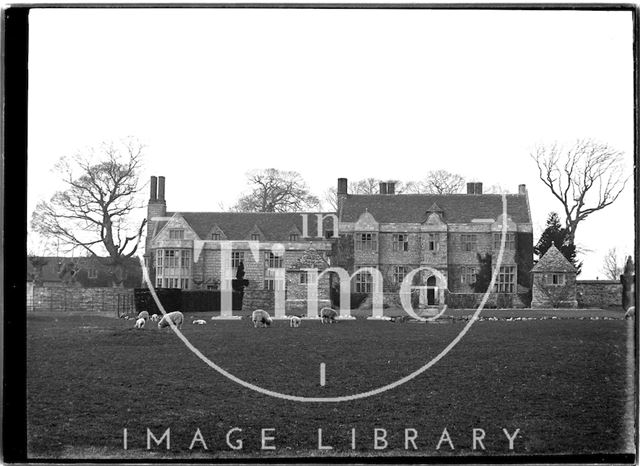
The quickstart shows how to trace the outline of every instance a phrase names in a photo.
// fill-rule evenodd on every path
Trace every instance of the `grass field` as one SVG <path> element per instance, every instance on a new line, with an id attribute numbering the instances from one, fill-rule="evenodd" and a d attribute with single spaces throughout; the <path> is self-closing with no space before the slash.
<path id="1" fill-rule="evenodd" d="M 30 457 L 185 458 L 355 455 L 462 455 L 623 453 L 633 451 L 632 394 L 629 384 L 633 321 L 561 319 L 551 320 L 476 322 L 459 344 L 429 370 L 398 388 L 373 397 L 341 403 L 302 403 L 277 399 L 251 391 L 227 379 L 205 365 L 172 333 L 152 327 L 134 331 L 133 322 L 98 315 L 29 315 L 27 356 L 28 450 Z M 254 329 L 249 321 L 208 321 L 207 326 L 192 326 L 188 312 L 183 334 L 206 356 L 238 377 L 265 388 L 293 395 L 316 397 L 356 394 L 393 382 L 424 365 L 457 335 L 466 322 L 439 324 L 393 323 L 358 320 L 329 325 L 306 321 L 296 330 L 279 321 L 269 329 Z M 158 438 L 170 427 L 170 450 L 164 444 L 147 450 L 147 428 Z M 385 428 L 387 448 L 374 450 L 374 431 Z M 472 429 L 484 429 L 483 449 L 472 450 Z M 261 450 L 261 429 L 272 429 L 267 445 L 275 445 L 275 450 Z M 226 444 L 226 433 L 232 428 L 231 442 L 242 439 L 242 450 L 233 450 Z M 520 430 L 511 451 L 503 430 Z M 405 444 L 405 429 L 416 430 L 415 448 Z M 320 386 L 320 363 L 326 363 L 326 386 Z M 198 428 L 209 450 L 199 441 L 189 448 Z M 333 450 L 318 450 L 318 429 L 322 429 L 322 442 Z M 436 447 L 446 428 L 451 440 Z M 356 449 L 352 450 L 352 428 L 356 433 Z M 127 451 L 123 444 L 123 429 L 127 429 Z"/>

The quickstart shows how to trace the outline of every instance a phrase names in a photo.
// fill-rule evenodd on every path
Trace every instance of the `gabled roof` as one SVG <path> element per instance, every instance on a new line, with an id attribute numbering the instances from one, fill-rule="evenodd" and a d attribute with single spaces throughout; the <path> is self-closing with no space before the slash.
<path id="1" fill-rule="evenodd" d="M 367 210 L 372 214 L 379 223 L 416 223 L 423 222 L 426 218 L 426 212 L 432 210 L 434 206 L 443 212 L 447 223 L 468 223 L 475 218 L 497 218 L 502 212 L 502 194 L 447 194 L 443 195 L 429 194 L 396 194 L 394 195 L 348 195 L 343 202 L 341 222 L 356 222 L 361 214 Z M 531 219 L 526 195 L 514 194 L 507 194 L 507 214 L 517 223 L 531 223 Z"/>
<path id="2" fill-rule="evenodd" d="M 532 272 L 571 272 L 576 273 L 576 269 L 555 246 L 553 243 L 552 245 L 534 267 L 533 266 Z"/>
<path id="3" fill-rule="evenodd" d="M 180 214 L 202 240 L 206 238 L 213 225 L 217 225 L 224 233 L 228 240 L 247 240 L 252 230 L 257 226 L 264 236 L 264 241 L 289 241 L 289 236 L 294 226 L 303 232 L 303 217 L 301 212 L 281 213 L 241 212 L 180 212 Z M 317 240 L 317 212 L 307 212 L 309 238 L 300 238 L 300 240 Z M 324 222 L 325 229 L 332 230 L 332 220 L 326 218 Z M 167 216 L 172 216 L 174 213 L 168 211 Z M 330 214 L 326 212 L 322 215 Z"/>

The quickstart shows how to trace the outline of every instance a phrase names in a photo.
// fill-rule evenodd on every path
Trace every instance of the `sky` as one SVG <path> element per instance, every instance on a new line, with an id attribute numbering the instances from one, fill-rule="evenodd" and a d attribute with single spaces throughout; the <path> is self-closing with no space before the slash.
<path id="1" fill-rule="evenodd" d="M 562 212 L 562 207 L 538 178 L 537 168 L 530 156 L 536 146 L 557 143 L 567 146 L 584 137 L 607 143 L 625 154 L 626 173 L 633 174 L 633 45 L 631 12 L 581 11 L 204 9 L 40 9 L 31 11 L 29 61 L 28 218 L 39 200 L 48 200 L 62 184 L 51 169 L 59 158 L 110 141 L 134 136 L 145 145 L 145 164 L 140 175 L 145 182 L 152 175 L 165 175 L 167 207 L 171 211 L 215 211 L 232 205 L 247 188 L 245 174 L 249 169 L 272 168 L 297 171 L 319 197 L 341 177 L 419 180 L 430 170 L 443 169 L 489 186 L 497 184 L 514 193 L 519 184 L 527 184 L 536 240 L 550 211 Z M 578 228 L 577 243 L 584 250 L 582 279 L 603 277 L 602 262 L 607 249 L 616 247 L 620 256 L 634 254 L 633 177 L 616 203 L 586 219 Z M 31 236 L 29 246 L 37 252 L 43 242 Z"/>

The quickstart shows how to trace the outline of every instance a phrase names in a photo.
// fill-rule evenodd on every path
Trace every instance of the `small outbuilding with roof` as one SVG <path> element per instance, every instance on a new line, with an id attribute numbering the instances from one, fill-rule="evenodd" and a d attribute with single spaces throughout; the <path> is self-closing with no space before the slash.
<path id="1" fill-rule="evenodd" d="M 538 262 L 532 269 L 532 308 L 577 308 L 576 291 L 576 269 L 557 248 L 554 243 Z"/>

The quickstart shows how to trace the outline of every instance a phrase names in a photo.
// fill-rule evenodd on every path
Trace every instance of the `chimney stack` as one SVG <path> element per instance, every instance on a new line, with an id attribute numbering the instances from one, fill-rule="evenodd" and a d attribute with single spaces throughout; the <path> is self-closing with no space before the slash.
<path id="1" fill-rule="evenodd" d="M 379 194 L 384 195 L 388 194 L 387 193 L 387 183 L 385 182 L 379 182 Z"/>
<path id="2" fill-rule="evenodd" d="M 157 177 L 155 176 L 151 176 L 150 183 L 150 195 L 149 202 L 153 202 L 157 200 Z"/>
<path id="3" fill-rule="evenodd" d="M 521 194 L 527 194 L 526 184 L 520 184 L 518 187 L 518 193 Z"/>
<path id="4" fill-rule="evenodd" d="M 468 182 L 467 185 L 467 194 L 482 194 L 483 190 L 482 185 L 484 184 L 481 182 Z"/>
<path id="5" fill-rule="evenodd" d="M 165 201 L 165 177 L 163 176 L 159 176 L 158 179 L 158 195 L 157 197 L 158 201 Z"/>
<path id="6" fill-rule="evenodd" d="M 347 178 L 338 178 L 337 194 L 347 194 L 347 189 L 348 183 Z"/>
<path id="7" fill-rule="evenodd" d="M 395 181 L 389 181 L 385 184 L 387 188 L 386 193 L 390 195 L 394 195 L 395 193 Z"/>

